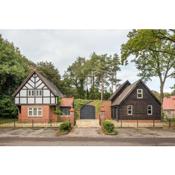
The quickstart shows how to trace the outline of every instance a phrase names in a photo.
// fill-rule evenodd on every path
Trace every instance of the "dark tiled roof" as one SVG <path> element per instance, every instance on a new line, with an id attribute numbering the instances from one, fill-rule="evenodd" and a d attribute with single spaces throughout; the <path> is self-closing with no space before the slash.
<path id="1" fill-rule="evenodd" d="M 121 94 L 116 98 L 112 104 L 112 106 L 120 105 L 131 93 L 137 86 L 139 83 L 142 83 L 147 89 L 150 93 L 155 99 L 157 101 L 160 103 L 160 102 L 155 96 L 149 89 L 142 81 L 143 80 L 139 80 L 137 81 L 125 88 Z"/>
<path id="2" fill-rule="evenodd" d="M 120 92 L 121 92 L 125 85 L 126 87 L 127 84 L 130 85 L 130 82 L 128 80 L 126 81 L 118 87 L 114 93 L 110 96 L 109 100 L 113 100 L 119 93 Z"/>
<path id="3" fill-rule="evenodd" d="M 37 72 L 36 73 L 46 85 L 52 92 L 55 96 L 63 97 L 64 96 L 56 86 L 50 81 L 41 74 Z"/>
<path id="4" fill-rule="evenodd" d="M 116 99 L 113 103 L 112 105 L 114 106 L 115 105 L 120 105 L 120 104 L 132 91 L 132 89 L 133 91 L 140 80 L 138 81 L 137 81 L 134 83 L 125 88 L 123 91 Z"/>
<path id="5" fill-rule="evenodd" d="M 30 73 L 27 77 L 17 89 L 13 94 L 14 97 L 22 88 L 27 82 L 34 73 L 36 73 L 43 82 L 51 91 L 55 96 L 63 97 L 64 96 L 54 84 L 46 78 L 40 73 L 38 71 L 34 71 Z"/>

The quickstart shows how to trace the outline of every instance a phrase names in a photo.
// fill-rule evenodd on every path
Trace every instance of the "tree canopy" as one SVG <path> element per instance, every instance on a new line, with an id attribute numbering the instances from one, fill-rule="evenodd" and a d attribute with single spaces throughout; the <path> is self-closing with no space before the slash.
<path id="1" fill-rule="evenodd" d="M 121 54 L 122 62 L 124 63 L 128 63 L 128 59 L 130 55 L 134 56 L 132 60 L 136 63 L 136 66 L 139 71 L 139 76 L 143 78 L 145 80 L 149 80 L 153 77 L 158 77 L 160 82 L 160 98 L 161 102 L 163 102 L 164 92 L 164 86 L 166 82 L 167 79 L 171 77 L 171 78 L 175 77 L 175 48 L 174 41 L 171 40 L 172 39 L 174 40 L 174 35 L 171 34 L 171 31 L 165 30 L 151 30 L 145 29 L 143 30 L 134 30 L 128 33 L 128 41 L 124 44 L 122 45 L 121 50 Z M 172 38 L 170 39 L 166 39 L 170 37 Z M 164 37 L 162 36 L 166 36 L 166 38 Z"/>
<path id="2" fill-rule="evenodd" d="M 80 98 L 94 99 L 98 99 L 100 98 L 101 100 L 109 98 L 111 92 L 113 88 L 118 82 L 117 75 L 117 71 L 119 71 L 120 62 L 117 54 L 114 54 L 113 56 L 105 54 L 101 55 L 99 55 L 94 52 L 90 57 L 89 59 L 81 58 L 83 57 L 78 57 L 76 60 L 73 64 L 69 66 L 63 77 L 68 83 L 69 81 L 69 87 L 71 88 L 75 88 L 75 97 Z"/>

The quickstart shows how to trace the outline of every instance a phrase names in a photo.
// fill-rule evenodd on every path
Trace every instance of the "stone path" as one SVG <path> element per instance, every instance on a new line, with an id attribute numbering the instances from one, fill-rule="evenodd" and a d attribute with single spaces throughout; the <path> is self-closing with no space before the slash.
<path id="1" fill-rule="evenodd" d="M 77 120 L 76 122 L 76 126 L 79 128 L 95 128 L 93 127 L 98 128 L 100 127 L 99 124 L 99 120 L 97 119 L 91 119 L 93 120 L 89 119 L 80 119 L 82 120 Z"/>

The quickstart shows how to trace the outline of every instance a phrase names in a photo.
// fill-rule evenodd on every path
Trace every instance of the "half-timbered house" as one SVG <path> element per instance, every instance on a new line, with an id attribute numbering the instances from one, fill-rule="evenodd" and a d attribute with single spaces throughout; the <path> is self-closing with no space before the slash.
<path id="1" fill-rule="evenodd" d="M 54 112 L 56 108 L 58 100 L 57 101 L 58 97 L 62 100 L 66 101 L 63 95 L 57 87 L 50 81 L 37 71 L 33 71 L 22 83 L 13 94 L 15 100 L 15 104 L 18 106 L 19 112 L 19 116 L 18 114 L 19 121 L 23 122 L 28 121 L 34 121 L 43 122 L 56 121 L 57 117 Z M 62 108 L 69 106 L 65 102 L 63 106 L 62 104 Z M 69 116 L 68 113 L 67 116 Z"/>
<path id="2" fill-rule="evenodd" d="M 139 80 L 132 84 L 128 81 L 124 82 L 114 93 L 110 98 L 111 102 L 112 118 L 114 119 L 121 120 L 119 119 L 126 120 L 151 120 L 155 119 L 156 120 L 160 120 L 161 118 L 161 104 L 160 102 L 149 89 L 144 83 L 143 81 Z"/>

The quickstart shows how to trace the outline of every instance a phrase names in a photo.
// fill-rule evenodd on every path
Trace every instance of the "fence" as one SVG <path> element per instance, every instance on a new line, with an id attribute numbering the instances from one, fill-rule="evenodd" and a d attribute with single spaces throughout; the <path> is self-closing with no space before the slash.
<path id="1" fill-rule="evenodd" d="M 170 119 L 166 121 L 152 120 L 123 120 L 113 121 L 114 125 L 119 128 L 174 128 L 175 126 L 175 121 Z"/>
<path id="2" fill-rule="evenodd" d="M 0 128 L 55 128 L 59 127 L 59 125 L 63 122 L 51 122 L 53 121 L 48 122 L 44 122 L 40 123 L 36 122 L 33 120 L 30 122 L 22 123 L 15 119 L 11 119 L 6 121 L 0 119 Z"/>
<path id="3" fill-rule="evenodd" d="M 175 120 L 171 119 L 167 119 L 166 121 L 150 120 L 118 120 L 113 120 L 114 125 L 119 128 L 175 128 Z M 34 120 L 31 120 L 33 121 L 29 123 L 29 122 L 24 123 L 18 122 L 19 121 L 15 119 L 11 119 L 6 121 L 0 119 L 0 128 L 55 128 L 59 127 L 59 125 L 63 122 L 51 122 L 53 121 L 48 122 L 38 123 L 39 122 L 34 122 Z"/>

